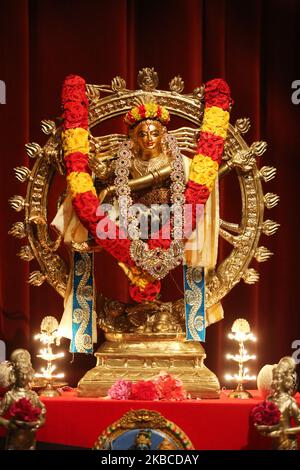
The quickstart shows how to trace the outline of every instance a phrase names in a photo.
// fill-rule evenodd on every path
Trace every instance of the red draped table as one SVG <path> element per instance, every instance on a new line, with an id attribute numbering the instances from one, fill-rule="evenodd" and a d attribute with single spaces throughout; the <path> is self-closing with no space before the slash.
<path id="1" fill-rule="evenodd" d="M 77 398 L 75 390 L 54 398 L 41 398 L 47 407 L 46 425 L 37 432 L 37 441 L 70 446 L 92 448 L 99 434 L 113 422 L 119 419 L 126 412 L 133 409 L 148 409 L 157 411 L 181 428 L 188 435 L 196 450 L 237 450 L 266 449 L 270 448 L 271 440 L 260 436 L 250 423 L 249 416 L 253 407 L 263 400 L 257 391 L 252 391 L 254 398 L 246 400 L 229 399 L 226 392 L 222 392 L 221 399 L 191 400 L 181 402 L 167 401 L 131 401 L 127 400 L 121 401 L 99 398 Z M 296 394 L 296 399 L 300 405 L 300 394 Z M 5 435 L 2 427 L 0 435 Z"/>
<path id="2" fill-rule="evenodd" d="M 45 426 L 37 432 L 37 441 L 73 446 L 91 448 L 101 432 L 113 422 L 117 420 L 126 412 L 133 409 L 148 409 L 157 411 L 180 427 L 188 436 L 197 450 L 211 450 L 266 449 L 270 447 L 271 440 L 260 436 L 249 422 L 249 417 L 252 407 L 262 400 L 257 390 L 252 392 L 254 398 L 246 400 L 229 399 L 226 392 L 222 392 L 221 398 L 213 400 L 191 400 L 182 402 L 160 401 L 120 401 L 98 398 L 80 398 L 76 396 L 76 391 L 64 392 L 62 396 L 51 398 L 43 398 L 47 411 Z M 297 400 L 300 404 L 300 394 L 296 394 Z"/>

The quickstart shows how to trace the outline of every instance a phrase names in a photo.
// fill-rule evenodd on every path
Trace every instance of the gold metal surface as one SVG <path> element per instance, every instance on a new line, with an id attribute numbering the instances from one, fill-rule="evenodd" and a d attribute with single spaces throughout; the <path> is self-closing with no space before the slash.
<path id="1" fill-rule="evenodd" d="M 249 391 L 244 390 L 243 385 L 242 383 L 239 383 L 234 391 L 230 392 L 228 395 L 229 398 L 242 399 L 246 399 L 253 398 L 253 397 Z"/>
<path id="2" fill-rule="evenodd" d="M 50 397 L 54 397 L 59 396 L 62 394 L 61 393 L 58 389 L 58 387 L 54 385 L 55 378 L 49 378 L 47 379 L 46 380 L 46 385 L 38 390 L 38 394 L 39 396 Z"/>
<path id="3" fill-rule="evenodd" d="M 19 239 L 22 239 L 26 237 L 26 230 L 23 222 L 15 222 L 9 231 L 8 234 L 13 236 Z"/>
<path id="4" fill-rule="evenodd" d="M 179 75 L 175 77 L 169 82 L 169 88 L 172 92 L 176 93 L 180 93 L 183 91 L 184 87 L 184 82 L 180 76 Z"/>
<path id="5" fill-rule="evenodd" d="M 15 176 L 18 181 L 23 182 L 30 178 L 31 173 L 30 169 L 25 166 L 20 166 L 22 167 L 18 167 L 14 168 Z"/>
<path id="6" fill-rule="evenodd" d="M 34 259 L 34 256 L 30 247 L 30 246 L 27 245 L 22 247 L 17 255 L 18 256 L 23 260 L 26 261 L 30 261 Z"/>
<path id="7" fill-rule="evenodd" d="M 261 180 L 266 182 L 275 177 L 276 169 L 264 166 L 260 171 L 256 165 L 256 155 L 262 155 L 266 148 L 265 142 L 255 142 L 249 147 L 240 135 L 249 131 L 250 123 L 249 118 L 242 118 L 237 120 L 234 126 L 230 126 L 225 148 L 222 167 L 219 172 L 220 179 L 234 169 L 240 185 L 242 204 L 241 219 L 239 223 L 234 224 L 223 221 L 220 227 L 220 236 L 232 245 L 232 250 L 228 257 L 219 264 L 208 280 L 206 292 L 206 304 L 208 308 L 216 304 L 242 279 L 253 282 L 259 278 L 249 272 L 248 268 L 257 249 L 261 234 L 273 235 L 280 225 L 270 220 L 264 221 L 264 206 L 272 207 L 278 202 L 278 195 L 264 195 Z M 65 172 L 61 149 L 60 128 L 56 129 L 51 121 L 43 121 L 43 130 L 52 134 L 43 148 L 36 144 L 28 144 L 27 149 L 31 156 L 37 158 L 27 185 L 26 201 L 20 195 L 11 199 L 11 204 L 14 209 L 19 211 L 25 208 L 25 221 L 26 231 L 32 251 L 40 266 L 42 275 L 63 297 L 65 293 L 69 269 L 60 255 L 54 252 L 47 217 L 48 195 L 55 172 L 62 174 Z M 181 94 L 184 84 L 181 78 L 175 77 L 170 83 L 170 91 L 156 89 L 159 77 L 153 69 L 147 68 L 139 73 L 139 90 L 128 90 L 124 79 L 117 77 L 113 79 L 111 85 L 87 85 L 87 91 L 90 102 L 89 127 L 91 131 L 97 124 L 113 117 L 124 114 L 133 106 L 137 99 L 144 99 L 150 95 L 161 105 L 166 106 L 170 113 L 181 117 L 195 124 L 198 128 L 184 127 L 170 131 L 176 138 L 181 151 L 191 153 L 195 151 L 195 136 L 202 119 L 204 106 L 202 100 L 204 95 L 202 88 L 195 89 L 193 94 Z M 99 137 L 91 135 L 91 159 L 96 158 L 101 167 L 99 178 L 105 174 L 103 165 L 110 163 L 125 136 L 121 134 L 112 134 Z M 61 241 L 59 238 L 55 247 L 57 250 Z M 139 187 L 145 187 L 142 180 Z M 153 175 L 148 177 L 153 181 Z M 232 231 L 231 226 L 237 228 Z M 88 247 L 94 251 L 93 246 Z"/>
<path id="8" fill-rule="evenodd" d="M 169 373 L 182 380 L 185 389 L 192 398 L 219 398 L 220 392 L 220 386 L 217 378 L 204 364 L 205 352 L 201 344 L 197 342 L 186 342 L 184 334 L 130 334 L 123 334 L 106 334 L 107 341 L 103 343 L 95 354 L 97 361 L 96 367 L 86 373 L 78 385 L 78 396 L 106 396 L 108 390 L 118 378 L 135 381 L 151 379 L 162 371 Z"/>
<path id="9" fill-rule="evenodd" d="M 38 287 L 43 284 L 43 283 L 46 279 L 46 277 L 39 271 L 35 271 L 31 273 L 29 277 L 29 281 L 28 282 L 32 285 Z"/>
<path id="10" fill-rule="evenodd" d="M 25 149 L 27 153 L 30 158 L 35 158 L 39 157 L 43 155 L 43 150 L 39 144 L 37 143 L 27 143 L 29 144 L 25 144 Z"/>
<path id="11" fill-rule="evenodd" d="M 97 309 L 98 325 L 104 332 L 109 333 L 123 334 L 128 333 L 148 334 L 151 333 L 185 333 L 185 315 L 183 299 L 173 302 L 168 302 L 154 301 L 149 303 L 128 305 L 124 303 L 104 297 L 100 295 L 97 302 Z"/>
<path id="12" fill-rule="evenodd" d="M 273 450 L 298 450 L 298 446 L 297 435 L 300 434 L 300 409 L 296 401 L 293 396 L 296 392 L 297 384 L 296 364 L 292 357 L 287 356 L 282 358 L 272 371 L 273 377 L 271 388 L 273 393 L 266 399 L 274 403 L 277 407 L 280 413 L 280 418 L 278 424 L 272 425 L 256 425 L 257 430 L 264 436 L 272 437 L 272 446 Z"/>
<path id="13" fill-rule="evenodd" d="M 7 429 L 5 447 L 6 450 L 34 450 L 36 441 L 35 435 L 37 430 L 44 424 L 46 411 L 45 405 L 40 401 L 38 396 L 35 392 L 31 390 L 29 385 L 33 378 L 34 372 L 31 362 L 31 357 L 28 351 L 23 349 L 15 349 L 10 356 L 10 361 L 3 362 L 0 374 L 0 387 L 10 387 L 1 400 L 0 405 L 0 425 Z M 8 416 L 12 406 L 16 403 L 19 403 L 20 399 L 25 399 L 29 401 L 32 407 L 38 407 L 41 413 L 32 420 L 28 419 L 28 409 L 23 421 L 18 415 L 12 416 Z"/>
<path id="14" fill-rule="evenodd" d="M 26 202 L 25 204 L 25 200 L 22 196 L 18 195 L 15 195 L 9 199 L 9 203 L 12 208 L 13 209 L 18 212 L 20 212 L 24 209 Z"/>
<path id="15" fill-rule="evenodd" d="M 55 133 L 56 129 L 56 125 L 54 121 L 50 120 L 43 120 L 41 123 L 41 128 L 42 132 L 46 134 L 46 135 L 50 135 Z"/>
<path id="16" fill-rule="evenodd" d="M 262 246 L 258 248 L 257 249 L 255 253 L 255 259 L 259 262 L 264 262 L 268 260 L 273 254 L 269 249 L 263 246 Z"/>
<path id="17" fill-rule="evenodd" d="M 212 308 L 229 293 L 231 289 L 243 279 L 247 284 L 258 281 L 259 275 L 250 265 L 254 255 L 259 262 L 265 261 L 270 255 L 267 249 L 262 250 L 258 245 L 261 234 L 273 235 L 280 225 L 270 220 L 264 220 L 264 211 L 275 206 L 279 197 L 271 193 L 264 195 L 262 181 L 267 182 L 274 178 L 276 172 L 274 168 L 265 166 L 259 170 L 256 164 L 256 156 L 262 155 L 266 148 L 266 142 L 255 142 L 249 147 L 241 136 L 251 128 L 249 118 L 242 118 L 237 120 L 234 126 L 230 125 L 224 151 L 223 162 L 219 170 L 219 180 L 234 170 L 240 186 L 242 207 L 239 221 L 221 221 L 219 235 L 230 244 L 232 248 L 228 256 L 219 263 L 209 277 L 206 284 L 206 308 Z M 152 98 L 158 104 L 166 107 L 171 115 L 179 116 L 189 122 L 193 127 L 186 126 L 168 132 L 176 138 L 180 151 L 191 155 L 196 149 L 196 136 L 202 121 L 204 106 L 204 87 L 199 87 L 189 94 L 181 94 L 185 84 L 179 76 L 170 80 L 169 91 L 157 89 L 158 83 L 158 75 L 153 69 L 147 68 L 139 72 L 138 79 L 140 89 L 129 90 L 124 79 L 115 76 L 110 85 L 96 85 L 88 84 L 86 88 L 89 101 L 90 164 L 98 179 L 105 187 L 109 179 L 120 143 L 127 137 L 122 134 L 111 134 L 99 137 L 92 135 L 92 130 L 100 123 L 125 113 L 139 100 L 146 101 Z M 26 198 L 15 196 L 10 200 L 11 206 L 17 211 L 25 210 L 25 220 L 10 230 L 11 235 L 21 238 L 26 233 L 31 251 L 39 264 L 41 270 L 32 272 L 28 281 L 33 285 L 40 286 L 45 280 L 64 298 L 70 268 L 58 251 L 62 237 L 53 240 L 48 219 L 48 194 L 57 174 L 66 175 L 61 142 L 61 127 L 56 128 L 55 122 L 46 120 L 42 122 L 42 130 L 50 136 L 43 148 L 35 143 L 27 144 L 26 149 L 29 156 L 36 159 L 32 171 L 16 169 L 16 176 L 27 184 Z M 150 314 L 149 310 L 156 308 L 143 305 L 145 310 L 141 315 L 144 320 L 136 327 L 138 315 L 130 310 L 130 306 L 118 306 L 122 313 L 113 318 L 99 309 L 99 322 L 107 331 L 126 332 L 131 334 L 137 330 L 143 333 L 148 330 L 161 332 L 168 326 L 170 332 L 174 326 L 174 322 L 165 321 L 166 311 Z M 200 352 L 200 358 L 185 356 L 184 342 L 176 342 L 177 348 L 186 360 L 180 363 L 176 360 L 178 373 L 184 369 L 185 385 L 197 380 L 202 381 L 208 389 L 213 388 L 215 395 L 219 385 L 217 379 L 193 364 L 203 360 L 203 352 Z M 119 376 L 120 369 L 110 364 L 94 376 L 102 375 L 104 383 L 101 393 Z M 89 393 L 87 385 L 96 383 L 93 373 L 81 382 L 79 391 Z M 96 251 L 93 244 L 88 243 L 83 246 L 71 246 L 71 250 L 86 251 Z M 152 184 L 155 178 L 151 175 L 141 178 L 139 187 L 147 187 Z M 126 348 L 124 341 L 116 342 L 110 356 L 120 362 L 114 351 Z M 162 341 L 168 354 L 172 354 L 171 342 Z M 132 375 L 138 374 L 138 368 L 144 363 L 141 356 Z M 161 177 L 167 177 L 170 172 L 170 166 L 158 171 L 164 173 Z M 152 343 L 145 340 L 149 347 L 157 348 L 160 339 Z M 149 375 L 154 369 L 143 366 L 141 370 Z M 164 365 L 164 359 L 160 358 L 155 372 Z M 175 324 L 179 326 L 178 331 L 183 331 L 183 325 L 180 321 Z M 178 303 L 173 303 L 172 311 L 176 310 Z M 152 349 L 152 355 L 155 359 L 156 349 Z M 188 377 L 193 370 L 193 380 Z M 194 394 L 201 394 L 197 387 Z M 135 347 L 130 339 L 133 353 Z M 152 180 L 145 183 L 144 178 Z M 155 318 L 158 325 L 155 330 Z"/>

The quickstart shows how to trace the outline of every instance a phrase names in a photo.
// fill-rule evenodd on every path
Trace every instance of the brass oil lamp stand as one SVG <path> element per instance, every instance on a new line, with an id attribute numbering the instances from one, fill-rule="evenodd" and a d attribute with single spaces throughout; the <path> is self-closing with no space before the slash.
<path id="1" fill-rule="evenodd" d="M 256 379 L 256 375 L 250 376 L 248 368 L 244 367 L 244 364 L 250 360 L 256 359 L 256 355 L 249 355 L 245 348 L 244 343 L 249 340 L 256 341 L 256 337 L 251 333 L 249 324 L 246 320 L 242 319 L 237 319 L 233 324 L 231 331 L 233 332 L 228 335 L 229 338 L 234 340 L 238 342 L 239 346 L 239 350 L 238 354 L 233 355 L 231 354 L 227 354 L 227 359 L 232 360 L 238 363 L 238 374 L 233 375 L 227 374 L 225 375 L 225 379 L 229 381 L 236 381 L 237 385 L 236 389 L 229 393 L 227 397 L 231 398 L 248 399 L 253 397 L 250 392 L 245 390 L 243 386 L 244 383 Z"/>

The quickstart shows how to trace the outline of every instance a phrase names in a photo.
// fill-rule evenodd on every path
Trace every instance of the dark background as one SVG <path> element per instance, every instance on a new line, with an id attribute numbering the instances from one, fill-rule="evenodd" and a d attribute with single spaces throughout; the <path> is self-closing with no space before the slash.
<path id="1" fill-rule="evenodd" d="M 41 319 L 46 315 L 62 315 L 62 299 L 47 284 L 39 288 L 30 287 L 27 281 L 29 272 L 38 269 L 34 261 L 30 266 L 15 257 L 21 242 L 6 235 L 11 225 L 23 217 L 8 208 L 7 198 L 15 194 L 24 194 L 26 188 L 13 177 L 13 167 L 32 164 L 24 150 L 24 143 L 31 142 L 45 143 L 47 137 L 40 132 L 40 121 L 45 118 L 52 119 L 60 114 L 60 89 L 65 76 L 71 73 L 81 74 L 88 83 L 109 84 L 114 76 L 119 75 L 126 79 L 128 88 L 135 88 L 138 70 L 144 67 L 154 67 L 160 78 L 159 88 L 167 89 L 170 79 L 179 74 L 184 78 L 186 94 L 210 78 L 222 77 L 229 83 L 235 103 L 231 118 L 232 123 L 239 117 L 250 117 L 252 125 L 245 141 L 266 140 L 269 148 L 258 164 L 278 167 L 277 178 L 263 187 L 266 191 L 280 194 L 280 205 L 266 213 L 265 217 L 279 222 L 282 226 L 275 236 L 262 238 L 260 244 L 268 247 L 275 255 L 267 262 L 254 267 L 260 272 L 260 282 L 253 286 L 239 284 L 224 301 L 225 320 L 208 328 L 205 348 L 208 356 L 206 363 L 220 378 L 234 366 L 224 361 L 225 353 L 236 347 L 225 339 L 234 319 L 245 316 L 258 337 L 257 350 L 257 363 L 249 366 L 253 371 L 268 363 L 276 363 L 281 356 L 292 354 L 292 342 L 300 337 L 299 292 L 299 242 L 298 191 L 299 187 L 300 107 L 291 102 L 292 82 L 300 78 L 300 65 L 298 49 L 300 41 L 300 1 L 294 0 L 163 0 L 114 0 L 108 1 L 54 0 L 5 0 L 0 2 L 0 79 L 6 82 L 7 103 L 0 106 L 0 184 L 0 209 L 1 219 L 0 242 L 0 338 L 6 342 L 9 352 L 16 347 L 29 347 L 35 355 L 38 346 L 32 341 L 33 334 L 38 331 Z M 234 184 L 230 176 L 222 185 L 222 214 L 228 220 L 236 222 L 240 203 L 235 194 Z M 73 384 L 95 363 L 94 358 L 77 355 L 71 364 L 68 356 L 59 367 L 65 368 L 69 382 Z M 40 365 L 33 359 L 37 369 Z"/>

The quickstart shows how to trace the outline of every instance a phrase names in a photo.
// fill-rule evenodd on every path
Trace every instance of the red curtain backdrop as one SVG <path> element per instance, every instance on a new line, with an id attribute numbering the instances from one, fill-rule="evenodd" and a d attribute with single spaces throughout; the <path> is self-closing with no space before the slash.
<path id="1" fill-rule="evenodd" d="M 171 78 L 180 73 L 185 82 L 185 93 L 211 78 L 222 77 L 228 81 L 235 103 L 230 122 L 239 117 L 250 116 L 252 125 L 246 141 L 267 140 L 269 149 L 260 159 L 259 165 L 277 166 L 277 178 L 265 186 L 265 192 L 279 193 L 281 201 L 277 208 L 266 212 L 266 217 L 281 223 L 280 231 L 272 238 L 263 237 L 260 244 L 268 247 L 275 253 L 269 262 L 254 266 L 260 273 L 260 282 L 253 286 L 239 284 L 223 302 L 226 319 L 208 329 L 206 346 L 207 365 L 216 372 L 223 383 L 224 371 L 233 367 L 224 360 L 225 353 L 235 347 L 225 339 L 234 319 L 245 316 L 259 339 L 256 347 L 258 359 L 253 368 L 258 370 L 263 364 L 277 362 L 279 358 L 292 353 L 292 342 L 300 337 L 298 284 L 299 254 L 298 239 L 300 234 L 298 207 L 300 133 L 299 128 L 300 107 L 291 103 L 292 82 L 300 78 L 298 54 L 300 2 L 296 0 L 226 0 L 115 0 L 108 2 L 85 0 L 24 0 L 1 2 L 0 61 L 0 79 L 6 83 L 6 104 L 0 104 L 1 159 L 0 302 L 0 338 L 6 342 L 9 352 L 16 347 L 28 347 L 34 354 L 38 347 L 32 340 L 33 333 L 38 331 L 41 319 L 46 315 L 61 316 L 63 300 L 47 284 L 39 288 L 30 287 L 27 281 L 29 272 L 38 268 L 34 262 L 29 266 L 15 257 L 21 243 L 7 235 L 10 226 L 23 217 L 8 208 L 7 199 L 14 194 L 24 194 L 25 187 L 14 179 L 13 167 L 30 164 L 24 150 L 24 143 L 31 142 L 45 143 L 47 137 L 40 132 L 40 120 L 60 115 L 60 93 L 62 81 L 70 73 L 81 74 L 89 83 L 108 84 L 115 75 L 125 77 L 129 88 L 135 88 L 137 72 L 144 67 L 154 67 L 160 78 L 160 88 L 166 89 Z M 221 211 L 226 220 L 235 221 L 240 207 L 229 177 L 222 185 Z M 94 358 L 78 355 L 71 364 L 65 358 L 68 380 L 73 384 L 95 362 Z"/>

